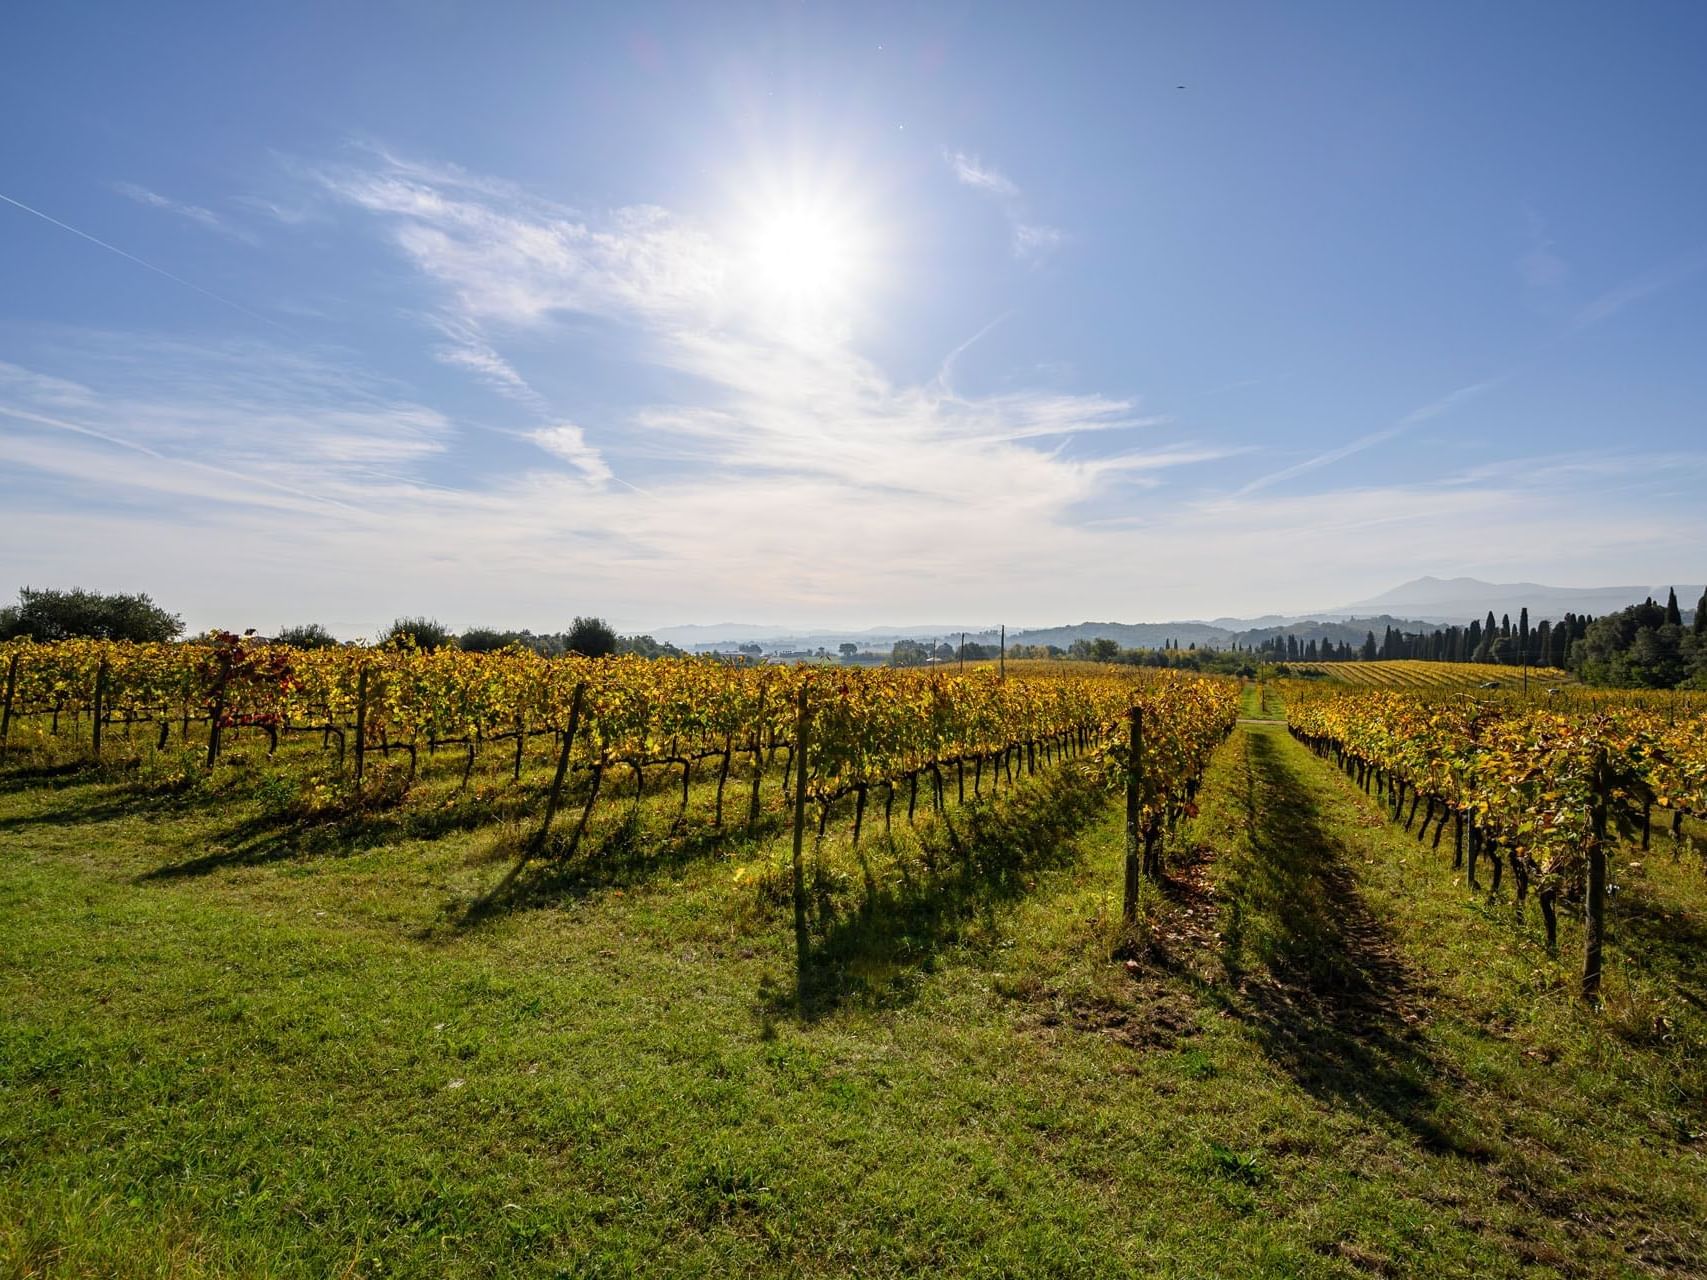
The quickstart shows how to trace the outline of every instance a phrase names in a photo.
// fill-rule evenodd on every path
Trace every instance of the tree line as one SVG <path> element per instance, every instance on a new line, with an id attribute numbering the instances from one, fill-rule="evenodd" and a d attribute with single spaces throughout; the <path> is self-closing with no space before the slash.
<path id="1" fill-rule="evenodd" d="M 1379 641 L 1370 630 L 1361 646 L 1299 643 L 1296 636 L 1275 637 L 1258 646 L 1258 653 L 1269 662 L 1318 662 L 1416 659 L 1444 662 L 1466 662 L 1555 667 L 1572 671 L 1587 683 L 1640 688 L 1707 687 L 1707 592 L 1706 588 L 1691 615 L 1685 615 L 1672 589 L 1664 606 L 1652 599 L 1599 618 L 1567 612 L 1557 624 L 1546 620 L 1531 628 L 1527 608 L 1522 609 L 1515 626 L 1508 614 L 1497 621 L 1491 610 L 1484 621 L 1421 632 L 1405 632 L 1388 625 Z"/>
<path id="2" fill-rule="evenodd" d="M 68 591 L 27 587 L 20 588 L 17 604 L 0 609 L 0 639 L 27 638 L 41 643 L 78 638 L 166 643 L 184 635 L 183 619 L 158 605 L 146 594 L 111 594 L 75 588 Z M 517 644 L 547 657 L 574 653 L 589 657 L 631 653 L 646 657 L 681 656 L 681 649 L 647 635 L 619 635 L 602 617 L 578 615 L 566 631 L 550 633 L 478 627 L 457 633 L 432 617 L 416 616 L 396 619 L 377 639 L 379 644 L 408 644 L 427 650 L 455 647 L 466 651 L 491 652 Z M 284 628 L 271 638 L 276 643 L 307 649 L 335 646 L 344 642 L 320 623 L 307 623 Z"/>

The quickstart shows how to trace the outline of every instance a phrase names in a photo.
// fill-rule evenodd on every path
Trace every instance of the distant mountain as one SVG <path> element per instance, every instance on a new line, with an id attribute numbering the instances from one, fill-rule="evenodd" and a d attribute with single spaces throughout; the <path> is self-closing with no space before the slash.
<path id="1" fill-rule="evenodd" d="M 1381 615 L 1358 618 L 1286 617 L 1272 616 L 1253 620 L 1219 619 L 1213 623 L 1198 621 L 1129 624 L 1089 622 L 1068 626 L 1009 632 L 1008 644 L 1053 645 L 1066 649 L 1078 640 L 1113 639 L 1124 648 L 1160 648 L 1170 644 L 1227 649 L 1233 645 L 1252 647 L 1279 636 L 1295 635 L 1301 645 L 1311 641 L 1360 645 L 1370 631 L 1379 639 L 1388 626 L 1411 632 L 1429 629 L 1429 624 L 1417 619 Z"/>
<path id="2" fill-rule="evenodd" d="M 1668 589 L 1675 585 L 1681 605 L 1688 610 L 1703 591 L 1699 584 L 1636 585 L 1587 588 L 1562 588 L 1533 583 L 1490 583 L 1471 578 L 1440 579 L 1426 575 L 1372 598 L 1327 613 L 1391 612 L 1436 623 L 1465 623 L 1482 618 L 1491 610 L 1497 617 L 1508 613 L 1515 619 L 1521 609 L 1528 607 L 1532 623 L 1545 619 L 1558 620 L 1567 612 L 1600 616 L 1639 603 L 1651 596 L 1663 603 Z"/>
<path id="3" fill-rule="evenodd" d="M 1532 583 L 1489 583 L 1477 579 L 1421 577 L 1363 602 L 1304 614 L 1162 622 L 1090 622 L 1007 632 L 1008 645 L 1053 645 L 1065 649 L 1078 640 L 1112 639 L 1125 648 L 1159 648 L 1171 643 L 1221 648 L 1254 646 L 1272 638 L 1295 635 L 1300 642 L 1360 644 L 1370 631 L 1379 639 L 1387 627 L 1413 633 L 1482 619 L 1488 612 L 1516 617 L 1527 606 L 1532 624 L 1562 618 L 1566 612 L 1599 616 L 1636 604 L 1650 596 L 1663 603 L 1669 586 L 1622 586 L 1591 588 L 1561 588 Z M 848 641 L 867 651 L 887 652 L 900 639 L 934 639 L 957 645 L 962 633 L 971 642 L 993 646 L 999 637 L 997 627 L 957 625 L 879 627 L 847 631 L 815 631 L 742 623 L 666 627 L 653 632 L 654 638 L 692 650 L 731 648 L 740 643 L 756 643 L 769 653 L 834 651 Z M 1675 589 L 1686 618 L 1703 591 L 1700 585 L 1677 584 Z"/>

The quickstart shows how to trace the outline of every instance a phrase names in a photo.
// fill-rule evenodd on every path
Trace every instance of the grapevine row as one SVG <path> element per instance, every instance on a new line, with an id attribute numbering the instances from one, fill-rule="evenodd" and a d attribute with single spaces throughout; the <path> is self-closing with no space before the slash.
<path id="1" fill-rule="evenodd" d="M 1504 855 L 1514 876 L 1519 904 L 1535 885 L 1549 945 L 1556 945 L 1556 902 L 1562 897 L 1583 899 L 1587 926 L 1584 987 L 1591 995 L 1598 983 L 1608 820 L 1641 827 L 1645 846 L 1654 807 L 1671 811 L 1675 834 L 1686 816 L 1707 814 L 1707 715 L 1670 720 L 1650 707 L 1611 705 L 1581 714 L 1464 697 L 1441 700 L 1383 691 L 1295 697 L 1288 709 L 1292 734 L 1319 754 L 1332 758 L 1364 787 L 1386 800 L 1393 816 L 1409 828 L 1424 803 L 1420 840 L 1433 820 L 1437 847 L 1449 817 L 1454 821 L 1454 867 L 1462 866 L 1467 836 L 1471 883 L 1479 856 L 1488 856 L 1497 890 Z"/>
<path id="2" fill-rule="evenodd" d="M 718 761 L 718 814 L 734 757 L 750 757 L 756 783 L 764 761 L 785 752 L 785 777 L 792 770 L 802 694 L 813 722 L 804 793 L 826 812 L 841 797 L 885 789 L 886 815 L 898 784 L 907 784 L 909 814 L 922 777 L 939 807 L 949 770 L 963 799 L 968 768 L 977 796 L 986 770 L 1010 779 L 1016 763 L 1029 771 L 1062 755 L 1100 751 L 1131 709 L 1145 707 L 1143 822 L 1150 827 L 1182 802 L 1211 745 L 1232 723 L 1236 698 L 1229 682 L 1128 669 L 1081 668 L 1086 674 L 1028 673 L 1003 680 L 983 668 L 964 675 L 908 670 L 762 666 L 736 667 L 706 659 L 544 658 L 519 648 L 495 653 L 346 646 L 302 651 L 226 634 L 183 645 L 79 641 L 0 644 L 6 687 L 4 735 L 21 716 L 89 725 L 98 752 L 102 725 L 155 725 L 161 747 L 174 730 L 187 742 L 191 724 L 208 726 L 208 763 L 218 756 L 221 731 L 237 726 L 260 728 L 276 748 L 281 733 L 313 733 L 353 755 L 358 782 L 369 750 L 417 752 L 458 745 L 466 749 L 465 784 L 478 750 L 486 744 L 513 743 L 516 778 L 528 739 L 548 735 L 559 749 L 559 775 L 591 774 L 588 812 L 608 771 L 680 765 L 685 799 L 689 772 L 702 761 Z"/>

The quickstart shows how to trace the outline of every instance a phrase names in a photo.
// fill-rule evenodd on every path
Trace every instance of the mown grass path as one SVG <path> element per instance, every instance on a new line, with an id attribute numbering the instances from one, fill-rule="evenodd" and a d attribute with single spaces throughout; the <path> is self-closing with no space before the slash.
<path id="1" fill-rule="evenodd" d="M 1199 831 L 1213 848 L 1222 981 L 1205 992 L 1245 1029 L 1276 1072 L 1338 1118 L 1361 1120 L 1364 1131 L 1345 1149 L 1347 1167 L 1410 1198 L 1418 1234 L 1357 1243 L 1370 1266 L 1410 1273 L 1475 1267 L 1496 1274 L 1698 1274 L 1707 1258 L 1701 1022 L 1685 999 L 1672 999 L 1663 1027 L 1652 1025 L 1652 992 L 1697 980 L 1685 967 L 1661 963 L 1632 978 L 1604 1013 L 1585 1011 L 1570 997 L 1571 958 L 1547 957 L 1534 918 L 1520 924 L 1511 903 L 1472 893 L 1450 872 L 1450 855 L 1408 835 L 1345 778 L 1291 740 L 1282 727 L 1244 724 L 1220 761 Z M 1672 915 L 1701 917 L 1700 867 L 1656 867 L 1659 884 L 1627 862 L 1632 906 L 1673 891 Z M 1477 1236 L 1462 1256 L 1442 1249 L 1441 1217 Z"/>
<path id="2" fill-rule="evenodd" d="M 1067 775 L 1023 786 L 985 821 L 958 820 L 963 852 L 869 867 L 832 844 L 821 881 L 842 912 L 823 929 L 826 999 L 803 1018 L 792 1012 L 790 918 L 766 883 L 787 855 L 783 836 L 694 847 L 670 843 L 668 795 L 575 866 L 533 871 L 497 911 L 469 911 L 504 873 L 502 831 L 398 824 L 355 843 L 281 830 L 259 799 L 231 791 L 149 800 L 102 776 L 0 774 L 0 1276 L 1018 1276 L 1697 1275 L 1705 1272 L 1701 1024 L 1684 1008 L 1639 1005 L 1649 985 L 1700 980 L 1701 867 L 1653 863 L 1625 874 L 1629 953 L 1643 965 L 1623 1008 L 1590 1015 L 1507 903 L 1487 904 L 1278 727 L 1249 725 L 1219 751 L 1141 960 L 1116 961 L 1122 829 L 1116 807 Z"/>

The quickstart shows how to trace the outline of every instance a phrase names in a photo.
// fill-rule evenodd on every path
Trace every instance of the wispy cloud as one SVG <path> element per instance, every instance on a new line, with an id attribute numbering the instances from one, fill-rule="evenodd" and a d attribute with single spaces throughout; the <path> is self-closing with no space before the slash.
<path id="1" fill-rule="evenodd" d="M 563 423 L 550 427 L 530 432 L 528 438 L 545 451 L 567 462 L 593 484 L 602 484 L 612 478 L 612 473 L 600 454 L 588 444 L 581 428 L 570 423 Z"/>
<path id="2" fill-rule="evenodd" d="M 352 507 L 293 522 L 291 540 L 304 556 L 398 567 L 387 591 L 432 581 L 476 602 L 503 564 L 510 617 L 578 595 L 622 617 L 667 606 L 676 618 L 750 607 L 802 615 L 874 609 L 886 602 L 929 612 L 930 581 L 983 582 L 1027 573 L 1043 579 L 1098 555 L 1077 525 L 1084 504 L 1120 504 L 1154 492 L 1157 480 L 1225 455 L 1214 443 L 1156 436 L 1167 425 L 1126 398 L 1022 389 L 985 397 L 958 394 L 943 381 L 899 383 L 854 348 L 838 325 L 806 333 L 773 303 L 738 249 L 698 223 L 652 206 L 582 214 L 468 173 L 366 154 L 364 162 L 317 175 L 323 196 L 364 217 L 419 278 L 424 350 L 439 361 L 468 371 L 534 420 L 507 432 L 534 445 L 539 460 L 470 442 L 462 425 L 323 357 L 103 343 L 79 363 L 101 375 L 72 386 L 13 377 L 14 407 L 143 445 L 159 458 L 15 417 L 0 439 L 13 463 L 62 486 L 128 495 L 121 505 L 150 511 L 135 527 L 144 544 L 168 555 L 189 493 L 221 514 L 223 554 L 266 557 L 285 487 Z M 543 354 L 570 340 L 567 319 L 619 334 L 636 377 L 627 407 L 594 421 L 555 405 L 518 370 L 511 346 Z M 183 462 L 210 456 L 265 484 L 218 483 Z M 372 599 L 375 612 L 417 605 Z M 631 468 L 643 494 L 615 473 Z"/>
<path id="3" fill-rule="evenodd" d="M 1707 514 L 1687 505 L 1656 525 L 1646 495 L 1606 484 L 1609 465 L 1696 488 L 1707 479 L 1707 456 L 1535 458 L 1431 481 L 1342 486 L 1325 491 L 1194 497 L 1155 481 L 1223 455 L 1215 446 L 1180 442 L 1089 459 L 982 440 L 991 425 L 1015 426 L 1015 403 L 1042 422 L 1118 418 L 1118 403 L 958 402 L 887 384 L 842 393 L 847 404 L 877 417 L 852 421 L 753 390 L 718 407 L 678 404 L 637 411 L 629 429 L 645 443 L 678 446 L 681 465 L 658 472 L 652 497 L 597 482 L 603 454 L 589 453 L 591 433 L 563 420 L 532 434 L 543 463 L 474 480 L 455 465 L 472 450 L 458 424 L 336 361 L 251 345 L 206 348 L 113 335 L 80 342 L 84 381 L 17 366 L 0 368 L 0 495 L 35 537 L 0 542 L 0 572 L 19 580 L 88 580 L 88 565 L 104 565 L 114 588 L 141 584 L 203 624 L 274 626 L 312 616 L 343 634 L 370 634 L 392 616 L 429 608 L 451 623 L 557 624 L 575 611 L 606 611 L 624 628 L 736 615 L 867 626 L 874 617 L 987 616 L 991 600 L 1008 600 L 1010 623 L 1057 621 L 1114 598 L 1127 616 L 1213 616 L 1234 592 L 1253 609 L 1339 604 L 1391 585 L 1393 567 L 1427 544 L 1433 563 L 1489 577 L 1502 568 L 1565 583 L 1620 577 L 1633 559 L 1682 565 L 1707 539 Z M 1102 520 L 1070 514 L 1097 493 L 1111 499 Z M 1322 599 L 1321 565 L 1335 566 L 1333 598 Z M 847 448 L 839 466 L 813 458 Z"/>
<path id="4" fill-rule="evenodd" d="M 947 154 L 946 158 L 958 181 L 979 190 L 1004 198 L 1016 198 L 1021 194 L 1017 185 L 995 168 L 984 165 L 978 158 L 963 152 L 952 152 Z"/>
<path id="5" fill-rule="evenodd" d="M 1232 592 L 1255 608 L 1290 606 L 1319 588 L 1320 565 L 1335 564 L 1348 599 L 1389 586 L 1393 565 L 1425 541 L 1437 563 L 1471 569 L 1494 556 L 1530 556 L 1524 575 L 1595 573 L 1580 547 L 1677 558 L 1707 539 L 1707 514 L 1655 521 L 1583 463 L 1401 484 L 1277 487 L 1447 412 L 1492 384 L 1474 383 L 1229 494 L 1211 487 L 1219 463 L 1237 451 L 1179 428 L 1124 394 L 1069 394 L 1038 386 L 974 396 L 951 385 L 956 352 L 917 379 L 899 378 L 863 353 L 841 325 L 802 332 L 753 279 L 739 247 L 695 219 L 655 207 L 573 210 L 498 180 L 366 149 L 342 166 L 313 172 L 314 197 L 398 266 L 422 352 L 492 389 L 495 427 L 423 403 L 418 392 L 354 368 L 350 354 L 258 343 L 192 344 L 128 334 L 67 337 L 0 368 L 0 496 L 32 539 L 0 540 L 0 576 L 78 579 L 85 564 L 110 565 L 203 622 L 266 626 L 299 620 L 294 600 L 329 601 L 319 619 L 350 635 L 424 607 L 455 623 L 557 624 L 575 612 L 602 611 L 625 627 L 747 614 L 801 622 L 869 623 L 873 617 L 988 616 L 992 600 L 1012 600 L 1012 623 L 1075 617 L 1113 597 L 1127 615 L 1182 616 L 1218 611 Z M 556 403 L 560 380 L 528 373 L 583 358 L 588 332 L 621 351 L 583 403 Z M 1686 459 L 1667 464 L 1669 475 L 1700 475 Z"/>
<path id="6" fill-rule="evenodd" d="M 1582 328 L 1608 320 L 1631 306 L 1681 285 L 1707 268 L 1707 247 L 1699 248 L 1610 289 L 1580 309 L 1575 317 L 1575 327 Z"/>
<path id="7" fill-rule="evenodd" d="M 1389 426 L 1354 439 L 1344 444 L 1319 453 L 1300 462 L 1252 480 L 1235 492 L 1235 496 L 1245 496 L 1338 462 L 1398 437 L 1415 425 L 1441 416 L 1498 384 L 1503 379 L 1495 378 L 1466 385 L 1409 412 Z"/>
<path id="8" fill-rule="evenodd" d="M 1537 212 L 1531 209 L 1526 211 L 1529 246 L 1517 261 L 1518 270 L 1525 287 L 1532 291 L 1546 291 L 1555 289 L 1566 281 L 1570 274 L 1569 265 L 1555 251 L 1555 244 L 1544 221 Z"/>
<path id="9" fill-rule="evenodd" d="M 1019 186 L 999 170 L 986 164 L 977 156 L 961 151 L 944 151 L 944 158 L 957 181 L 999 201 L 1009 225 L 1011 251 L 1016 258 L 1033 263 L 1041 262 L 1055 252 L 1065 241 L 1065 233 L 1059 228 L 1029 220 L 1025 211 L 1023 194 Z"/>
<path id="10" fill-rule="evenodd" d="M 440 315 L 429 318 L 429 322 L 443 334 L 446 341 L 434 349 L 434 358 L 447 366 L 461 368 L 474 374 L 496 393 L 541 415 L 550 415 L 549 404 L 488 341 L 474 324 Z"/>
<path id="11" fill-rule="evenodd" d="M 259 242 L 253 233 L 232 223 L 209 209 L 170 198 L 134 183 L 120 182 L 114 184 L 114 190 L 139 204 L 169 212 L 213 232 L 253 245 Z"/>
<path id="12" fill-rule="evenodd" d="M 1064 233 L 1058 228 L 1040 224 L 1018 223 L 1013 226 L 1012 240 L 1013 250 L 1017 257 L 1030 260 L 1039 260 L 1052 254 L 1064 241 Z"/>

